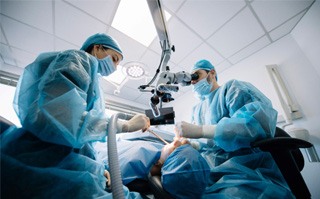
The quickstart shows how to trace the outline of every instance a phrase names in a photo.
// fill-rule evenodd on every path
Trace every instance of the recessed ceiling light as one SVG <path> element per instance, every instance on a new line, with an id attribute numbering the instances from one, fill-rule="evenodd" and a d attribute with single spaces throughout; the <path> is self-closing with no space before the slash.
<path id="1" fill-rule="evenodd" d="M 157 34 L 149 8 L 146 0 L 121 0 L 119 6 L 112 23 L 112 27 L 113 27 L 124 33 L 130 37 L 136 40 L 144 45 L 148 47 L 155 38 Z M 170 14 L 164 11 L 165 16 L 167 21 L 171 16 Z"/>

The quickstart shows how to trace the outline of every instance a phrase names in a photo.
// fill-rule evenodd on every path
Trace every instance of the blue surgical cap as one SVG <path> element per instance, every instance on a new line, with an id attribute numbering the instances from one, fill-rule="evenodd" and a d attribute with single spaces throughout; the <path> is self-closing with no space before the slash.
<path id="1" fill-rule="evenodd" d="M 103 33 L 98 33 L 89 37 L 84 43 L 81 48 L 81 50 L 86 51 L 91 45 L 98 44 L 103 45 L 109 48 L 114 50 L 122 55 L 123 58 L 123 54 L 117 41 L 110 36 Z"/>
<path id="2" fill-rule="evenodd" d="M 197 150 L 195 150 L 191 145 L 187 144 L 179 147 L 172 152 L 165 162 L 161 171 L 163 176 L 161 176 L 163 188 L 173 196 L 178 199 L 181 198 L 185 199 L 190 198 L 190 199 L 201 198 L 204 192 L 207 185 L 210 173 L 210 169 L 206 161 Z"/>
<path id="3" fill-rule="evenodd" d="M 201 60 L 197 62 L 196 63 L 193 68 L 192 71 L 193 72 L 194 72 L 201 69 L 204 70 L 205 70 L 209 71 L 213 69 L 215 70 L 215 68 L 208 60 L 202 59 L 204 60 Z M 217 78 L 217 74 L 216 76 L 216 80 L 218 80 Z"/>

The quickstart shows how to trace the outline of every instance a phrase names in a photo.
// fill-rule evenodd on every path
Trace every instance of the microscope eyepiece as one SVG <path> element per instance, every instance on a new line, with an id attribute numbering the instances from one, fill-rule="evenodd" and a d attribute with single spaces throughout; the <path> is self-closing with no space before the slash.
<path id="1" fill-rule="evenodd" d="M 191 74 L 191 80 L 197 80 L 199 77 L 200 76 L 196 73 L 192 73 L 194 74 Z"/>

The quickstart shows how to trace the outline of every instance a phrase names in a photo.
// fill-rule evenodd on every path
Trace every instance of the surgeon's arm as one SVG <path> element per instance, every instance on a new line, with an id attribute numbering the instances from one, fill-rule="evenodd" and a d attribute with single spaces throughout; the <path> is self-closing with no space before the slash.
<path id="1" fill-rule="evenodd" d="M 39 123 L 47 125 L 43 129 L 48 129 L 54 131 L 56 136 L 55 140 L 63 142 L 62 144 L 78 148 L 88 141 L 102 140 L 107 134 L 107 127 L 108 119 L 105 114 L 102 94 L 98 82 L 97 71 L 97 62 L 84 52 L 76 51 L 66 51 L 59 54 L 55 60 L 51 62 L 46 72 L 39 83 L 40 96 L 39 103 L 42 117 L 38 117 Z"/>
<path id="2" fill-rule="evenodd" d="M 176 124 L 175 127 L 174 131 L 177 137 L 196 138 L 205 138 L 212 139 L 214 136 L 216 125 L 197 125 L 185 122 L 186 121 L 183 121 Z"/>
<path id="3" fill-rule="evenodd" d="M 226 151 L 233 151 L 242 148 L 249 148 L 251 142 L 273 136 L 275 130 L 277 113 L 272 107 L 271 102 L 259 91 L 254 87 L 247 86 L 247 87 L 242 86 L 241 88 L 237 87 L 231 87 L 226 96 L 226 105 L 229 111 L 230 117 L 223 117 L 218 123 L 216 127 L 214 139 L 215 143 Z"/>

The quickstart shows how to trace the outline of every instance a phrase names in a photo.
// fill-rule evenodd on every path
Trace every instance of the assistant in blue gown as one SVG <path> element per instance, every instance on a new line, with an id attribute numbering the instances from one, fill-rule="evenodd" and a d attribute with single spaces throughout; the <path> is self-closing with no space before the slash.
<path id="1" fill-rule="evenodd" d="M 61 52 L 44 53 L 39 55 L 35 61 L 26 67 L 19 81 L 14 102 L 15 109 L 23 127 L 19 129 L 12 127 L 1 135 L 1 197 L 6 198 L 112 198 L 112 194 L 106 191 L 106 179 L 104 175 L 104 165 L 96 161 L 96 153 L 93 149 L 92 143 L 101 140 L 105 140 L 109 118 L 105 115 L 104 99 L 98 83 L 99 74 L 108 75 L 115 70 L 110 64 L 110 57 L 99 59 L 84 51 L 89 45 L 101 44 L 105 48 L 111 49 L 123 55 L 118 45 L 110 36 L 103 34 L 96 34 L 88 38 L 81 50 L 69 50 Z M 126 198 L 141 198 L 139 193 L 130 193 L 125 186 L 124 189 Z"/>
<path id="2" fill-rule="evenodd" d="M 250 143 L 259 140 L 267 138 L 274 137 L 276 125 L 277 111 L 272 108 L 271 101 L 250 83 L 236 80 L 230 80 L 220 87 L 216 82 L 216 73 L 212 64 L 206 60 L 201 60 L 194 65 L 193 72 L 203 70 L 206 74 L 207 82 L 200 87 L 194 84 L 194 90 L 200 98 L 200 102 L 193 108 L 192 120 L 195 125 L 207 125 L 214 126 L 214 132 L 208 132 L 213 136 L 205 141 L 208 142 L 200 142 L 199 149 L 204 158 L 205 158 L 211 169 L 209 185 L 206 190 L 206 196 L 203 198 L 244 198 L 248 199 L 265 198 L 294 198 L 289 188 L 275 162 L 270 154 L 250 147 Z M 214 72 L 209 81 L 209 71 Z M 216 89 L 210 90 L 213 86 L 214 84 Z"/>

